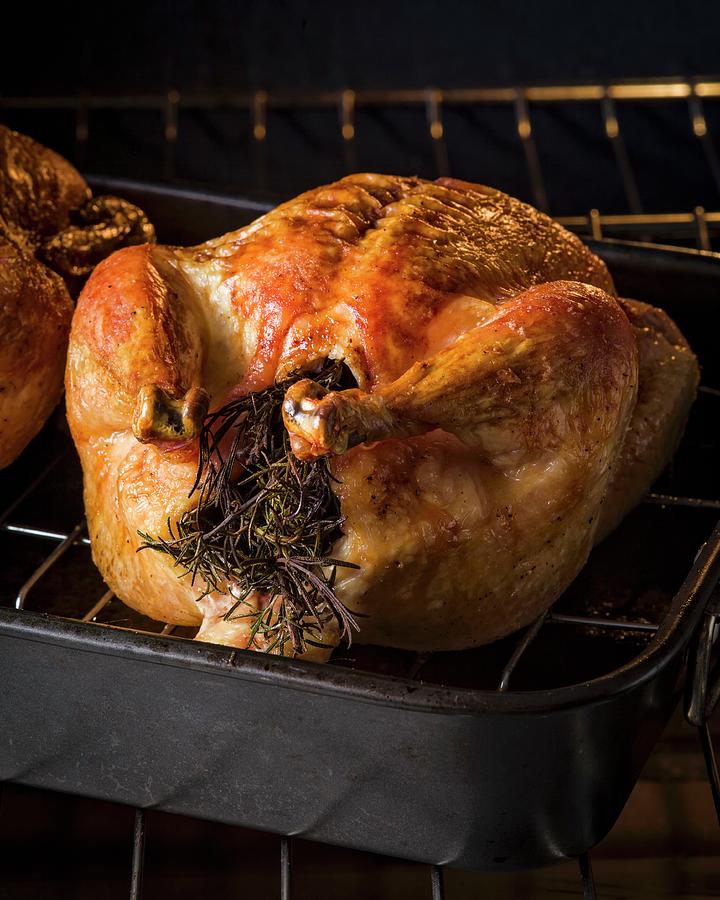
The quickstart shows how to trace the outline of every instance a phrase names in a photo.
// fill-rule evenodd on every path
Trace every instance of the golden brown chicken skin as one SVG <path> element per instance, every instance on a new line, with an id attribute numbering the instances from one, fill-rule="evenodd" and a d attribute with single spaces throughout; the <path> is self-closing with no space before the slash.
<path id="1" fill-rule="evenodd" d="M 197 501 L 190 495 L 198 460 L 197 436 L 205 413 L 300 369 L 309 375 L 288 390 L 282 411 L 298 459 L 329 455 L 345 525 L 331 555 L 359 566 L 339 573 L 337 595 L 360 619 L 358 640 L 420 650 L 464 648 L 491 641 L 533 620 L 553 602 L 579 571 L 589 555 L 635 408 L 638 382 L 638 340 L 603 263 L 570 234 L 534 209 L 490 188 L 447 179 L 434 182 L 364 173 L 302 195 L 240 230 L 191 249 L 147 246 L 120 251 L 98 267 L 81 295 L 72 328 L 66 380 L 69 421 L 84 469 L 86 506 L 95 562 L 120 599 L 158 620 L 201 625 L 202 638 L 262 650 L 245 620 L 224 621 L 230 598 L 180 574 L 168 556 L 140 548 L 143 534 L 161 534 Z M 327 358 L 345 360 L 359 387 L 327 393 L 311 379 L 318 362 Z M 674 434 L 658 436 L 658 458 L 667 456 Z M 675 406 L 687 406 L 688 389 Z M 338 641 L 331 627 L 324 640 Z"/>
<path id="2" fill-rule="evenodd" d="M 600 541 L 616 528 L 629 510 L 636 506 L 666 466 L 680 441 L 689 410 L 695 398 L 700 378 L 697 360 L 688 343 L 677 326 L 663 310 L 638 301 L 622 299 L 620 303 L 633 327 L 637 343 L 640 373 L 638 396 L 630 426 L 624 440 L 622 452 L 602 507 L 596 541 Z"/>
<path id="3" fill-rule="evenodd" d="M 6 467 L 38 432 L 62 395 L 66 351 L 73 305 L 64 283 L 60 277 L 10 243 L 0 243 L 0 468 Z"/>
<path id="4" fill-rule="evenodd" d="M 0 469 L 10 464 L 40 430 L 62 395 L 66 351 L 73 306 L 70 293 L 99 259 L 125 243 L 153 239 L 152 227 L 138 209 L 115 198 L 92 199 L 90 189 L 79 173 L 57 153 L 0 124 Z"/>
<path id="5" fill-rule="evenodd" d="M 7 466 L 39 431 L 61 396 L 66 349 L 73 306 L 64 282 L 35 258 L 35 254 L 45 239 L 69 224 L 69 212 L 85 202 L 89 195 L 87 184 L 61 156 L 0 125 L 0 468 Z"/>

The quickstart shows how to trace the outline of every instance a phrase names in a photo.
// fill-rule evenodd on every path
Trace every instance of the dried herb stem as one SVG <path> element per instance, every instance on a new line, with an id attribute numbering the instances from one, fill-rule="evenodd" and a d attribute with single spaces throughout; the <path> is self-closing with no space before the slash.
<path id="1" fill-rule="evenodd" d="M 199 439 L 198 472 L 189 496 L 197 496 L 197 505 L 175 522 L 168 521 L 168 538 L 139 533 L 143 540 L 140 550 L 151 549 L 169 554 L 184 577 L 202 581 L 206 594 L 215 591 L 229 595 L 233 601 L 224 619 L 248 618 L 251 623 L 248 647 L 258 645 L 270 652 L 285 653 L 289 645 L 294 653 L 304 653 L 309 645 L 319 646 L 325 627 L 335 618 L 342 639 L 349 641 L 358 623 L 335 593 L 337 567 L 358 567 L 327 555 L 341 532 L 342 516 L 332 486 L 333 478 L 326 459 L 303 461 L 294 458 L 282 420 L 281 406 L 288 387 L 307 373 L 297 373 L 260 391 L 238 398 L 207 417 Z M 340 362 L 326 362 L 314 379 L 328 389 L 339 386 L 344 371 Z"/>

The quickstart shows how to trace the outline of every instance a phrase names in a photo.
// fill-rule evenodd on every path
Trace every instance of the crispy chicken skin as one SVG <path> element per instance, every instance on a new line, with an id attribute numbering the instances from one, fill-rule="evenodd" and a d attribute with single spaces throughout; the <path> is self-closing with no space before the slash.
<path id="1" fill-rule="evenodd" d="M 10 464 L 39 431 L 62 395 L 66 350 L 73 308 L 70 292 L 102 256 L 131 240 L 151 240 L 152 228 L 138 209 L 115 198 L 92 199 L 90 191 L 80 174 L 62 157 L 29 138 L 0 125 L 0 469 Z"/>
<path id="2" fill-rule="evenodd" d="M 80 175 L 61 156 L 0 125 L 0 469 L 10 464 L 42 426 L 61 396 L 65 356 L 73 306 L 64 282 L 37 260 L 35 254 L 45 240 L 69 224 L 69 213 L 87 200 L 90 192 Z"/>
<path id="3" fill-rule="evenodd" d="M 62 394 L 65 357 L 73 305 L 64 283 L 60 277 L 11 243 L 0 240 L 0 469 L 10 464 L 41 428 Z"/>
<path id="4" fill-rule="evenodd" d="M 637 343 L 640 373 L 637 401 L 619 460 L 601 511 L 596 541 L 600 541 L 616 528 L 629 510 L 639 503 L 651 485 L 666 466 L 680 441 L 689 410 L 695 398 L 699 382 L 699 370 L 696 357 L 678 327 L 663 310 L 638 301 L 622 299 L 620 303 L 633 327 Z"/>
<path id="5" fill-rule="evenodd" d="M 69 226 L 71 212 L 81 207 L 90 197 L 90 191 L 84 180 L 71 164 L 58 154 L 27 137 L 0 125 L 0 236 L 34 254 L 49 239 Z"/>
<path id="6" fill-rule="evenodd" d="M 309 374 L 287 392 L 282 413 L 297 457 L 329 456 L 345 523 L 331 554 L 361 567 L 339 573 L 337 596 L 362 619 L 358 640 L 420 650 L 463 648 L 489 642 L 532 621 L 554 601 L 583 566 L 598 533 L 608 487 L 625 479 L 633 485 L 613 493 L 608 529 L 646 489 L 671 452 L 695 389 L 694 357 L 662 314 L 631 303 L 624 312 L 604 264 L 569 233 L 532 208 L 493 189 L 463 182 L 358 174 L 299 196 L 243 229 L 190 249 L 149 246 L 121 250 L 97 267 L 80 297 L 72 328 L 66 380 L 69 421 L 84 469 L 85 499 L 94 559 L 110 587 L 126 603 L 157 619 L 184 624 L 202 623 L 201 638 L 248 647 L 248 625 L 221 619 L 230 601 L 219 593 L 197 601 L 205 586 L 180 577 L 170 558 L 154 551 L 137 552 L 143 533 L 167 535 L 167 525 L 189 508 L 198 455 L 197 435 L 205 412 L 296 370 Z M 313 366 L 327 357 L 346 360 L 359 388 L 328 393 L 312 381 Z M 653 370 L 662 358 L 664 395 L 657 398 Z M 639 377 L 645 403 L 642 423 L 634 418 Z M 661 343 L 656 352 L 644 352 L 640 335 Z"/>

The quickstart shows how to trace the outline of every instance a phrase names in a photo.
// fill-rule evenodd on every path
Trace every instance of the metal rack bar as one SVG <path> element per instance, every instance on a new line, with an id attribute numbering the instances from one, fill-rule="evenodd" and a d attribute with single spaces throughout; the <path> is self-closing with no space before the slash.
<path id="1" fill-rule="evenodd" d="M 692 725 L 697 726 L 716 814 L 720 826 L 720 771 L 710 726 L 710 719 L 720 696 L 720 679 L 717 675 L 717 667 L 714 673 L 711 666 L 713 649 L 720 623 L 720 588 L 716 587 L 715 592 L 709 602 L 699 629 L 691 644 L 688 660 L 688 670 L 690 674 L 686 683 L 685 718 Z"/>
<path id="2" fill-rule="evenodd" d="M 113 590 L 108 589 L 91 609 L 82 617 L 82 621 L 93 621 L 99 612 L 110 602 L 114 595 Z"/>
<path id="3" fill-rule="evenodd" d="M 504 692 L 508 690 L 511 677 L 518 663 L 540 631 L 544 623 L 547 616 L 547 611 L 537 619 L 527 629 L 518 643 L 507 664 L 502 673 L 497 690 L 500 692 Z"/>
<path id="4" fill-rule="evenodd" d="M 633 214 L 640 215 L 644 212 L 635 177 L 621 132 L 616 110 L 614 97 L 607 91 L 601 102 L 601 109 L 605 133 L 611 145 L 616 164 L 619 170 L 628 206 Z"/>
<path id="5" fill-rule="evenodd" d="M 572 231 L 598 239 L 608 236 L 608 232 L 614 237 L 635 240 L 652 240 L 659 242 L 676 239 L 697 242 L 697 218 L 695 212 L 682 213 L 642 214 L 601 214 L 596 210 L 587 215 L 555 217 L 557 222 Z M 720 212 L 704 212 L 703 220 L 709 237 L 720 234 Z"/>
<path id="6" fill-rule="evenodd" d="M 691 678 L 688 682 L 685 709 L 685 717 L 689 723 L 699 728 L 704 725 L 712 711 L 712 704 L 708 703 L 709 695 L 714 695 L 710 680 L 712 652 L 718 624 L 720 620 L 720 593 L 716 593 L 708 605 L 699 628 L 691 645 L 688 664 Z"/>
<path id="7" fill-rule="evenodd" d="M 685 497 L 651 492 L 645 496 L 643 503 L 665 506 L 695 508 L 710 509 L 720 509 L 720 500 Z"/>
<path id="8" fill-rule="evenodd" d="M 532 131 L 532 127 L 526 93 L 522 89 L 516 92 L 514 107 L 515 111 L 517 133 L 523 147 L 535 205 L 540 209 L 547 212 L 549 208 L 548 198 L 542 174 L 538 152 Z"/>
<path id="9" fill-rule="evenodd" d="M 720 78 L 702 76 L 694 79 L 652 79 L 636 81 L 615 81 L 605 84 L 598 83 L 522 86 L 522 90 L 528 102 L 542 104 L 586 102 L 599 103 L 606 97 L 618 102 L 659 101 L 676 101 L 696 97 L 700 99 L 720 98 Z M 443 102 L 448 105 L 514 104 L 518 89 L 514 86 L 443 88 Z M 281 109 L 330 108 L 339 106 L 342 90 L 310 91 L 278 91 L 267 92 L 267 107 Z M 167 94 L 159 92 L 143 94 L 100 94 L 86 98 L 88 109 L 154 109 L 162 111 L 167 101 Z M 398 89 L 355 89 L 357 106 L 425 105 L 428 91 L 424 88 Z M 253 99 L 253 92 L 188 92 L 183 99 L 183 108 L 207 110 L 249 108 Z M 77 110 L 79 95 L 48 95 L 35 97 L 8 95 L 0 98 L 0 107 L 11 109 L 32 109 Z"/>
<path id="10" fill-rule="evenodd" d="M 693 134 L 700 140 L 703 151 L 716 188 L 720 193 L 720 162 L 713 142 L 709 134 L 702 100 L 694 85 L 693 90 L 688 97 L 689 112 Z"/>
<path id="11" fill-rule="evenodd" d="M 16 598 L 15 606 L 18 610 L 24 608 L 27 597 L 30 591 L 39 580 L 69 548 L 73 545 L 85 526 L 84 518 L 58 545 L 46 559 L 38 567 L 21 587 Z"/>
<path id="12" fill-rule="evenodd" d="M 597 900 L 597 891 L 590 858 L 589 853 L 584 853 L 579 858 L 579 865 L 581 876 L 583 891 L 583 896 L 584 900 Z"/>
<path id="13" fill-rule="evenodd" d="M 266 91 L 258 90 L 253 94 L 250 103 L 253 125 L 252 129 L 254 149 L 255 172 L 258 185 L 261 189 L 265 189 L 267 184 L 266 144 L 267 132 L 267 106 L 268 96 Z"/>
<path id="14" fill-rule="evenodd" d="M 412 680 L 417 678 L 422 668 L 423 668 L 433 655 L 433 651 L 418 651 L 415 655 L 414 659 L 408 671 L 407 677 Z"/>
<path id="15" fill-rule="evenodd" d="M 180 94 L 178 90 L 173 89 L 167 92 L 164 108 L 164 127 L 165 149 L 164 174 L 167 179 L 171 179 L 174 175 L 175 169 L 175 152 L 178 135 L 178 114 L 180 102 Z"/>
<path id="16" fill-rule="evenodd" d="M 2 530 L 11 533 L 57 541 L 64 541 L 70 536 L 66 533 L 58 532 L 26 526 L 10 524 L 1 525 Z M 80 543 L 90 546 L 90 540 L 87 536 L 76 541 Z"/>
<path id="17" fill-rule="evenodd" d="M 598 214 L 597 220 L 604 228 L 624 231 L 629 234 L 636 233 L 649 226 L 668 229 L 675 228 L 680 232 L 687 234 L 693 234 L 696 227 L 696 218 L 694 212 L 626 214 Z M 578 215 L 576 216 L 560 216 L 555 219 L 566 227 L 591 231 L 590 215 Z M 705 212 L 704 218 L 709 228 L 716 230 L 720 223 L 720 211 Z"/>
<path id="18" fill-rule="evenodd" d="M 251 106 L 253 115 L 253 137 L 256 142 L 261 142 L 265 141 L 267 134 L 267 116 L 268 94 L 263 90 L 259 90 L 254 93 Z"/>
<path id="19" fill-rule="evenodd" d="M 444 885 L 444 874 L 442 866 L 433 865 L 430 870 L 431 886 L 431 892 L 432 900 L 444 900 L 445 896 Z"/>
<path id="20" fill-rule="evenodd" d="M 656 623 L 612 619 L 596 616 L 581 616 L 564 614 L 548 611 L 537 619 L 522 635 L 501 675 L 497 690 L 502 693 L 508 690 L 511 677 L 522 657 L 536 638 L 544 624 L 554 624 L 631 632 L 650 636 L 656 633 L 659 627 Z M 416 654 L 407 675 L 411 679 L 415 679 L 433 654 L 429 652 Z M 720 683 L 716 686 L 720 692 Z"/>
<path id="21" fill-rule="evenodd" d="M 140 809 L 136 809 L 135 813 L 133 834 L 132 863 L 130 886 L 130 900 L 141 900 L 142 882 L 144 863 L 145 839 L 145 815 L 144 811 Z"/>
<path id="22" fill-rule="evenodd" d="M 356 96 L 354 91 L 350 90 L 346 90 L 342 92 L 340 104 L 340 114 L 341 136 L 343 143 L 343 149 L 346 171 L 351 172 L 357 168 L 357 161 L 355 143 L 355 101 Z"/>
<path id="23" fill-rule="evenodd" d="M 580 626 L 584 627 L 603 628 L 616 631 L 634 631 L 640 633 L 653 634 L 657 631 L 659 626 L 655 624 L 635 621 L 626 621 L 593 616 L 579 616 L 556 613 L 551 611 L 547 615 L 546 620 L 548 624 L 556 624 Z"/>
<path id="24" fill-rule="evenodd" d="M 497 690 L 502 693 L 508 690 L 511 677 L 521 659 L 534 641 L 545 624 L 557 624 L 604 629 L 616 631 L 627 631 L 650 635 L 654 634 L 658 629 L 658 625 L 650 623 L 635 621 L 623 621 L 594 616 L 578 616 L 561 614 L 548 611 L 539 617 L 525 632 L 519 641 L 501 675 Z"/>
<path id="25" fill-rule="evenodd" d="M 720 826 L 720 772 L 709 721 L 707 719 L 699 729 L 704 758 L 708 774 L 709 781 L 718 824 Z"/>
<path id="26" fill-rule="evenodd" d="M 434 88 L 427 91 L 426 115 L 430 137 L 434 151 L 437 176 L 442 177 L 449 175 L 450 171 L 447 147 L 444 138 L 444 127 L 442 119 L 443 92 Z"/>
<path id="27" fill-rule="evenodd" d="M 708 717 L 712 715 L 716 707 L 720 701 L 720 660 L 716 666 L 715 670 L 710 675 L 711 683 L 708 688 L 707 692 L 706 709 Z"/>
<path id="28" fill-rule="evenodd" d="M 711 251 L 711 245 L 704 208 L 701 205 L 694 208 L 694 213 L 697 235 L 696 234 L 698 249 L 704 251 Z"/>
<path id="29" fill-rule="evenodd" d="M 292 882 L 292 846 L 290 837 L 281 837 L 280 844 L 280 894 L 281 900 L 291 900 Z"/>

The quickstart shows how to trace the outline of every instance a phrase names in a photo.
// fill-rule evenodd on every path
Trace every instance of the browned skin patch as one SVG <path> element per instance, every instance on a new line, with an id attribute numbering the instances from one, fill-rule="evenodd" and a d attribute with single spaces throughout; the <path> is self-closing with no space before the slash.
<path id="1" fill-rule="evenodd" d="M 9 465 L 39 431 L 61 396 L 65 356 L 72 312 L 72 302 L 61 279 L 15 246 L 0 239 L 0 468 Z"/>
<path id="2" fill-rule="evenodd" d="M 43 425 L 62 394 L 65 359 L 72 309 L 70 294 L 78 292 L 83 276 L 101 256 L 124 243 L 153 239 L 154 231 L 140 210 L 113 197 L 90 203 L 91 193 L 83 178 L 64 158 L 29 138 L 0 125 L 0 341 L 0 468 L 11 463 Z M 90 218 L 84 225 L 73 218 L 88 213 Z M 103 208 L 114 221 L 106 223 L 100 214 Z M 137 226 L 131 235 L 130 220 Z"/>

